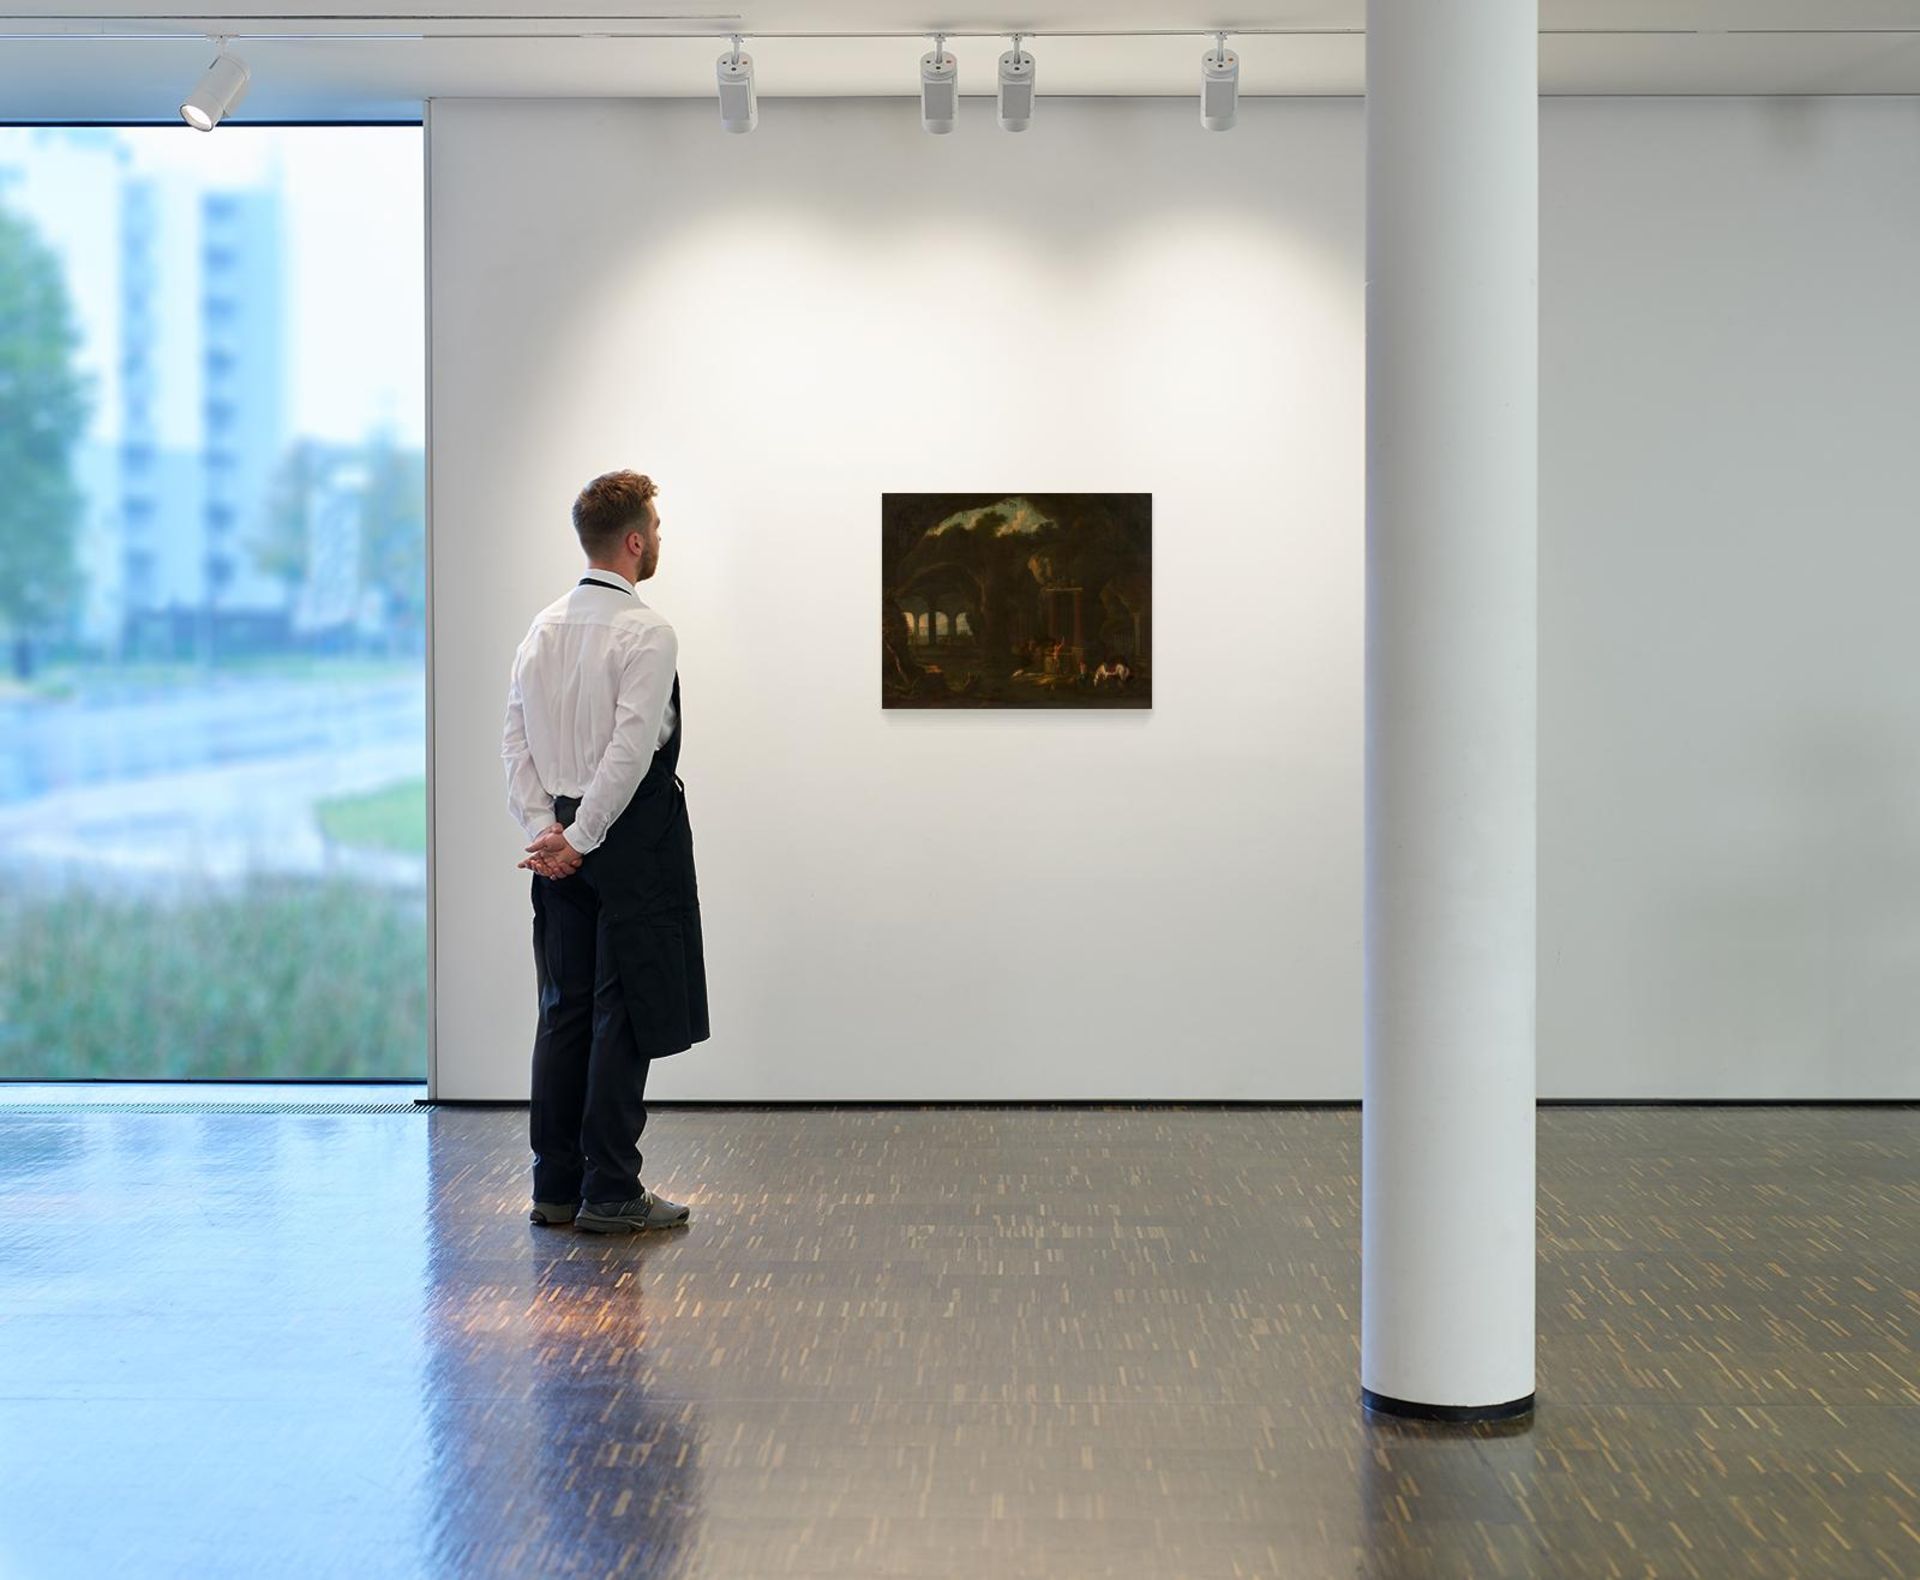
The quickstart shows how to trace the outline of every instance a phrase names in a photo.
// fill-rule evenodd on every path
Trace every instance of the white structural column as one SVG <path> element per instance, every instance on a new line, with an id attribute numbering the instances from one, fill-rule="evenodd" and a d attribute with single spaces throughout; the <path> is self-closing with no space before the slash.
<path id="1" fill-rule="evenodd" d="M 1366 858 L 1362 1385 L 1369 1408 L 1452 1420 L 1524 1414 L 1534 1395 L 1538 249 L 1538 0 L 1369 0 L 1368 19 Z"/>

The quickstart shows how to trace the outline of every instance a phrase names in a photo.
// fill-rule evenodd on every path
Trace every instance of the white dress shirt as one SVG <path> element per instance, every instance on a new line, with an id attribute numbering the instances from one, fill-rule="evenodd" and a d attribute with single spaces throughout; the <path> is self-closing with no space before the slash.
<path id="1" fill-rule="evenodd" d="M 598 847 L 646 774 L 655 751 L 670 739 L 676 723 L 671 697 L 677 662 L 677 639 L 669 622 L 639 599 L 633 585 L 617 572 L 590 568 L 587 580 L 538 614 L 514 659 L 502 745 L 510 810 L 531 841 L 554 823 L 554 797 L 576 797 L 581 803 L 566 838 L 582 856 Z"/>

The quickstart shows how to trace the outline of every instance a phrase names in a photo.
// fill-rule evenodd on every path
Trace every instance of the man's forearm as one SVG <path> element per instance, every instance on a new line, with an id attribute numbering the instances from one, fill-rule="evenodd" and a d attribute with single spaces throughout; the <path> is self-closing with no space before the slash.
<path id="1" fill-rule="evenodd" d="M 518 764 L 509 764 L 508 802 L 511 814 L 530 840 L 552 826 L 555 820 L 551 798 L 547 797 L 529 758 Z"/>
<path id="2" fill-rule="evenodd" d="M 541 782 L 526 739 L 523 706 L 516 677 L 511 687 L 502 740 L 502 758 L 506 770 L 509 811 L 531 840 L 553 822 L 551 799 Z"/>
<path id="3" fill-rule="evenodd" d="M 598 847 L 612 823 L 626 807 L 644 777 L 653 755 L 649 750 L 643 759 L 628 743 L 615 736 L 581 801 L 573 822 L 566 831 L 569 844 L 583 856 Z"/>

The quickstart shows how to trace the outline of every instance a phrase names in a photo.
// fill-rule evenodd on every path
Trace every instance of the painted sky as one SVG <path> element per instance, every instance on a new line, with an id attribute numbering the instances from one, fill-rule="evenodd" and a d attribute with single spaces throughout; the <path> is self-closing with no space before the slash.
<path id="1" fill-rule="evenodd" d="M 1043 515 L 1025 497 L 1013 496 L 981 509 L 958 513 L 945 519 L 929 530 L 929 535 L 938 536 L 950 531 L 968 531 L 984 514 L 999 513 L 1009 517 L 995 531 L 996 538 L 1020 534 L 1031 535 L 1054 523 Z"/>

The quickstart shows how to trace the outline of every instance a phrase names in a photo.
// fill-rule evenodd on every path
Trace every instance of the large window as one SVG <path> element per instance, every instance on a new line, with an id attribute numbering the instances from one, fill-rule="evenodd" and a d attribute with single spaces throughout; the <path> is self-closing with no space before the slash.
<path id="1" fill-rule="evenodd" d="M 422 182 L 419 128 L 221 128 L 211 136 L 180 128 L 0 128 L 0 1077 L 423 1077 L 426 1033 Z"/>

